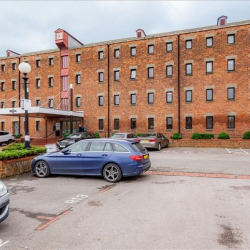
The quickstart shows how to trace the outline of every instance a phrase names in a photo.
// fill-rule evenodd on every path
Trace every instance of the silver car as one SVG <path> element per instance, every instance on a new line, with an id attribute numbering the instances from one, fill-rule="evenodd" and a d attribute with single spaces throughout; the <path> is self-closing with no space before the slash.
<path id="1" fill-rule="evenodd" d="M 9 192 L 7 188 L 4 183 L 0 181 L 0 222 L 4 221 L 8 216 L 9 214 Z"/>
<path id="2" fill-rule="evenodd" d="M 5 131 L 0 131 L 0 145 L 5 144 L 9 144 L 15 141 L 15 137 L 9 132 Z"/>
<path id="3" fill-rule="evenodd" d="M 137 138 L 139 138 L 142 145 L 146 148 L 154 148 L 158 150 L 159 151 L 164 147 L 168 147 L 169 143 L 169 141 L 163 134 L 159 133 L 143 133 Z"/>
<path id="4" fill-rule="evenodd" d="M 128 132 L 126 133 L 115 133 L 109 138 L 116 139 L 123 139 L 125 140 L 130 139 L 134 139 L 136 140 L 138 138 L 136 134 Z"/>

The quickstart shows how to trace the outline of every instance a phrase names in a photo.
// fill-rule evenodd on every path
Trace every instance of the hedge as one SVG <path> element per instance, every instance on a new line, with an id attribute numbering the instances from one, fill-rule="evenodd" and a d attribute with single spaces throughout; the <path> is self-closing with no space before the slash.
<path id="1" fill-rule="evenodd" d="M 182 139 L 182 137 L 179 133 L 175 133 L 169 138 L 174 139 Z"/>
<path id="2" fill-rule="evenodd" d="M 213 139 L 214 138 L 214 134 L 211 134 L 207 133 L 209 134 L 205 133 L 193 133 L 191 139 Z"/>
<path id="3" fill-rule="evenodd" d="M 218 139 L 230 139 L 230 136 L 225 132 L 221 132 L 218 137 Z"/>
<path id="4" fill-rule="evenodd" d="M 31 146 L 31 148 L 29 149 L 25 149 L 25 147 L 24 143 L 15 143 L 13 144 L 8 146 L 2 149 L 2 150 L 0 153 L 0 160 L 3 160 L 14 159 L 29 156 L 41 154 L 46 153 L 46 149 L 45 147 L 41 147 Z"/>
<path id="5" fill-rule="evenodd" d="M 243 135 L 242 139 L 250 139 L 250 131 L 246 131 Z"/>

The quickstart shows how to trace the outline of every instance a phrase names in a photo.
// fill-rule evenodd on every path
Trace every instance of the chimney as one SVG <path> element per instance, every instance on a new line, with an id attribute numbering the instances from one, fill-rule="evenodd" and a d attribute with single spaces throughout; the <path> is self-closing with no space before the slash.
<path id="1" fill-rule="evenodd" d="M 218 18 L 217 22 L 217 26 L 223 26 L 227 24 L 227 16 L 223 16 L 222 14 L 222 16 Z"/>
<path id="2" fill-rule="evenodd" d="M 140 29 L 136 30 L 136 37 L 138 38 L 142 38 L 146 37 L 146 35 L 143 29 Z"/>
<path id="3" fill-rule="evenodd" d="M 7 57 L 14 57 L 19 55 L 19 54 L 11 50 L 7 50 L 6 53 Z"/>

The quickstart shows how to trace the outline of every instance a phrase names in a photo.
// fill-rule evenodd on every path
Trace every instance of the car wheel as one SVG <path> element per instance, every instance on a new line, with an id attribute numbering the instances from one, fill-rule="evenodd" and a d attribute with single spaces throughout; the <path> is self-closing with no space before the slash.
<path id="1" fill-rule="evenodd" d="M 10 140 L 8 140 L 6 144 L 8 145 L 12 143 L 12 142 L 11 138 Z"/>
<path id="2" fill-rule="evenodd" d="M 103 170 L 103 175 L 104 179 L 108 181 L 109 182 L 118 182 L 122 177 L 122 173 L 120 167 L 115 164 L 111 163 L 110 163 L 106 165 Z"/>
<path id="3" fill-rule="evenodd" d="M 50 170 L 48 164 L 44 161 L 38 161 L 35 165 L 35 173 L 38 177 L 43 178 L 49 176 L 50 172 Z"/>
<path id="4" fill-rule="evenodd" d="M 161 144 L 159 142 L 157 149 L 159 152 L 161 149 Z"/>

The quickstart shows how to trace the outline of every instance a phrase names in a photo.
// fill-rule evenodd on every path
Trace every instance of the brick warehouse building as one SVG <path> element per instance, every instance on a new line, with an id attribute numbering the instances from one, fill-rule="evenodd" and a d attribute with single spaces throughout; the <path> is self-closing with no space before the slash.
<path id="1" fill-rule="evenodd" d="M 59 128 L 61 133 L 70 131 L 69 121 L 71 113 L 63 110 L 70 110 L 69 99 L 69 85 L 73 83 L 73 107 L 74 131 L 81 123 L 91 131 L 98 132 L 104 137 L 114 131 L 132 131 L 136 133 L 148 131 L 163 132 L 168 138 L 175 132 L 180 132 L 183 137 L 189 138 L 193 132 L 205 132 L 217 134 L 223 131 L 227 132 L 231 137 L 239 137 L 250 128 L 250 73 L 249 69 L 250 57 L 250 21 L 244 21 L 227 24 L 227 17 L 223 16 L 218 18 L 217 25 L 152 35 L 146 35 L 142 29 L 136 30 L 136 37 L 84 45 L 61 28 L 55 31 L 55 41 L 58 49 L 29 53 L 20 55 L 12 51 L 7 50 L 7 57 L 0 58 L 0 81 L 1 85 L 0 96 L 0 114 L 1 130 L 24 133 L 24 121 L 23 112 L 20 108 L 20 101 L 23 97 L 23 81 L 18 69 L 18 64 L 26 60 L 31 66 L 32 70 L 29 76 L 29 95 L 32 102 L 32 110 L 30 114 L 30 137 L 55 137 L 55 129 Z"/>

